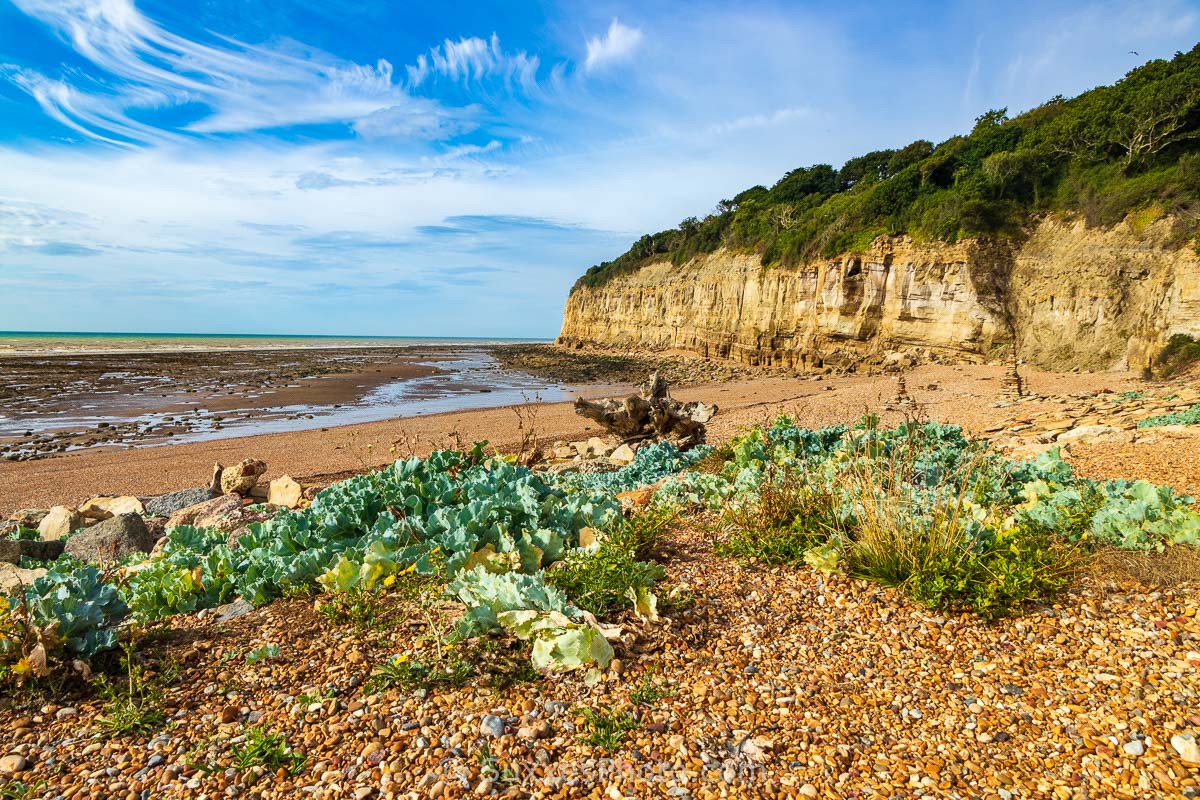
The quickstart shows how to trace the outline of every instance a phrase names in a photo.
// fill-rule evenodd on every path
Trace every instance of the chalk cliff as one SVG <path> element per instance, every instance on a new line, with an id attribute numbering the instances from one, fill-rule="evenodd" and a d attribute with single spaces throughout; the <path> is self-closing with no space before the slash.
<path id="1" fill-rule="evenodd" d="M 721 250 L 678 266 L 659 260 L 593 287 L 579 283 L 567 299 L 560 342 L 657 350 L 672 349 L 750 364 L 812 369 L 879 363 L 896 352 L 967 361 L 984 361 L 1016 337 L 1021 358 L 1046 366 L 1092 368 L 1144 366 L 1172 333 L 1200 336 L 1200 258 L 1191 246 L 1170 247 L 1170 220 L 1164 219 L 1136 228 L 1129 223 L 1098 230 L 1077 222 L 1045 218 L 1020 243 L 967 240 L 956 243 L 918 242 L 903 236 L 877 238 L 866 251 L 792 267 L 761 267 L 759 256 Z"/>

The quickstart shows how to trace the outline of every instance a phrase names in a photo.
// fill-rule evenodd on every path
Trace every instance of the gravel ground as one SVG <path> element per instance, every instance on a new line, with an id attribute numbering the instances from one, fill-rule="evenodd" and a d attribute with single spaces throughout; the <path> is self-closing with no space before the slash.
<path id="1" fill-rule="evenodd" d="M 825 577 L 811 570 L 747 568 L 713 555 L 708 533 L 698 528 L 676 531 L 664 549 L 668 585 L 685 586 L 694 601 L 649 628 L 626 620 L 627 643 L 617 649 L 622 666 L 590 688 L 577 676 L 540 679 L 498 690 L 484 676 L 459 689 L 365 691 L 372 668 L 392 653 L 430 654 L 439 612 L 390 603 L 385 625 L 361 633 L 314 613 L 311 599 L 285 600 L 222 625 L 210 616 L 175 620 L 172 631 L 152 636 L 140 649 L 149 661 L 176 661 L 179 671 L 162 703 L 169 719 L 150 734 L 113 738 L 96 732 L 99 702 L 82 698 L 15 704 L 0 713 L 10 750 L 28 760 L 29 797 L 314 797 L 503 797 L 1152 798 L 1194 796 L 1200 789 L 1195 765 L 1187 766 L 1170 743 L 1174 735 L 1200 732 L 1200 622 L 1186 592 L 1154 592 L 1089 576 L 1054 604 L 1032 608 L 1022 617 L 986 624 L 967 616 L 936 615 L 911 604 L 896 592 L 844 577 Z M 237 770 L 232 753 L 252 725 L 280 734 L 305 761 L 300 771 Z M 627 712 L 638 721 L 612 751 L 584 743 L 581 707 Z M 267 642 L 279 646 L 279 659 L 248 664 L 243 653 Z M 659 696 L 636 694 L 649 685 Z"/>

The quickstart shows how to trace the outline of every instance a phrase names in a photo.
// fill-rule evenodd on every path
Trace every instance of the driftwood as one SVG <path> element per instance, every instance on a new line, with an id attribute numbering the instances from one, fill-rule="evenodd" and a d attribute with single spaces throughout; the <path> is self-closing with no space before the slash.
<path id="1" fill-rule="evenodd" d="M 622 398 L 609 398 L 591 401 L 580 398 L 575 401 L 575 413 L 597 422 L 626 443 L 648 440 L 669 440 L 682 450 L 705 441 L 705 425 L 717 412 L 717 406 L 696 402 L 682 403 L 670 398 L 668 384 L 655 371 L 639 393 Z"/>

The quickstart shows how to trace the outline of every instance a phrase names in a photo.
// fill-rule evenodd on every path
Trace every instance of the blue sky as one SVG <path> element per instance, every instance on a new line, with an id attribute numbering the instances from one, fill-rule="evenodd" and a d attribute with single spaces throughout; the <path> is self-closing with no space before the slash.
<path id="1" fill-rule="evenodd" d="M 1006 105 L 1014 112 L 1115 79 L 1143 61 L 1189 49 L 1200 37 L 1200 4 L 1181 0 L 1113 2 L 620 2 L 402 2 L 375 0 L 236 2 L 229 0 L 0 0 L 0 329 L 514 336 L 554 336 L 569 285 L 588 265 L 617 256 L 639 235 L 709 211 L 718 200 L 804 164 L 841 162 L 862 152 L 965 132 L 982 111 Z"/>

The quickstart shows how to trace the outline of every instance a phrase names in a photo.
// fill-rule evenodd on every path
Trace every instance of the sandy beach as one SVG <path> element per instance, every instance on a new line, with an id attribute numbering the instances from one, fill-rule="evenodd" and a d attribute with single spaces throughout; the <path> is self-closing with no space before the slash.
<path id="1" fill-rule="evenodd" d="M 70 453 L 36 461 L 0 463 L 0 513 L 6 515 L 20 508 L 78 503 L 97 493 L 149 495 L 205 484 L 215 461 L 226 465 L 253 457 L 268 462 L 268 479 L 286 473 L 304 482 L 325 483 L 350 473 L 380 466 L 399 456 L 428 453 L 431 449 L 486 439 L 501 452 L 514 450 L 520 439 L 518 414 L 510 406 L 291 432 L 144 448 Z M 693 386 L 675 390 L 678 398 L 716 403 L 722 410 L 710 425 L 710 441 L 721 442 L 741 429 L 787 412 L 807 427 L 854 421 L 867 412 L 879 413 L 886 423 L 899 422 L 907 412 L 885 409 L 897 392 L 894 376 L 844 376 L 816 378 L 772 377 Z M 959 424 L 975 435 L 1040 410 L 1037 402 L 1014 408 L 993 408 L 1001 393 L 1002 366 L 929 366 L 907 372 L 906 384 L 921 416 Z M 1150 443 L 1124 446 L 1080 446 L 1074 457 L 1078 469 L 1096 477 L 1148 478 L 1193 493 L 1200 493 L 1200 468 L 1179 445 Z M 1029 373 L 1027 377 L 1032 392 L 1065 395 L 1144 388 L 1146 384 L 1127 373 Z M 536 431 L 542 444 L 600 434 L 600 429 L 574 414 L 570 402 L 534 404 Z M 605 391 L 598 387 L 589 392 L 593 397 Z"/>

